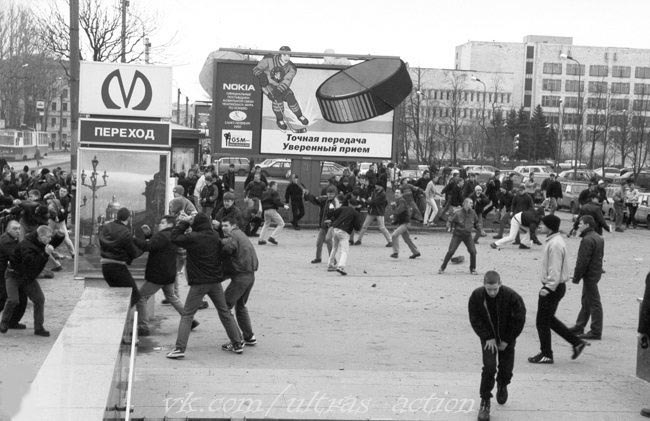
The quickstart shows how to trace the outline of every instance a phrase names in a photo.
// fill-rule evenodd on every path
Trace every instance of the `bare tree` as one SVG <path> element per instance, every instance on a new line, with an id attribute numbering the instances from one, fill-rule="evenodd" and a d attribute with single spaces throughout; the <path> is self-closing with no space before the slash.
<path id="1" fill-rule="evenodd" d="M 631 124 L 631 155 L 635 176 L 639 173 L 646 162 L 648 154 L 649 143 L 648 136 L 648 130 L 650 127 L 648 113 L 650 110 L 650 90 L 646 90 L 644 84 L 642 91 L 638 93 L 633 102 Z"/>
<path id="2" fill-rule="evenodd" d="M 465 74 L 454 72 L 447 72 L 446 79 L 448 83 L 449 89 L 446 93 L 446 107 L 443 118 L 438 119 L 444 124 L 444 137 L 449 143 L 452 165 L 457 163 L 457 157 L 459 143 L 462 139 L 462 132 L 464 123 L 463 110 L 463 106 L 465 105 L 464 94 L 467 76 Z"/>

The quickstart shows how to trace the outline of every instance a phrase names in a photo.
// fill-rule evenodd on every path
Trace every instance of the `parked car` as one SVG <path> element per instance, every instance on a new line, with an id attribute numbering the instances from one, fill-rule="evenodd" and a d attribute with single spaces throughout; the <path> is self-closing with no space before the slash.
<path id="1" fill-rule="evenodd" d="M 268 159 L 260 163 L 261 172 L 265 177 L 269 177 L 286 178 L 290 175 L 291 171 L 291 159 Z"/>
<path id="2" fill-rule="evenodd" d="M 558 181 L 575 181 L 590 182 L 597 175 L 594 171 L 586 169 L 579 169 L 577 170 L 571 169 L 560 172 L 558 175 Z"/>
<path id="3" fill-rule="evenodd" d="M 586 164 L 582 163 L 581 161 L 577 161 L 577 166 L 575 160 L 565 160 L 565 161 L 559 164 L 558 165 L 560 169 L 565 170 L 577 167 L 578 168 L 586 168 Z"/>
<path id="4" fill-rule="evenodd" d="M 646 224 L 646 228 L 650 229 L 650 193 L 641 193 L 639 196 L 639 205 L 636 212 L 635 217 L 636 221 Z"/>
<path id="5" fill-rule="evenodd" d="M 359 176 L 364 176 L 370 168 L 373 163 L 369 162 L 362 162 L 358 164 L 359 172 Z"/>
<path id="6" fill-rule="evenodd" d="M 497 168 L 493 166 L 487 165 L 465 165 L 464 168 L 468 174 L 473 173 L 477 175 L 477 179 L 479 183 L 484 183 L 492 177 L 493 177 Z"/>
<path id="7" fill-rule="evenodd" d="M 558 207 L 567 209 L 573 214 L 577 214 L 579 210 L 579 203 L 578 199 L 580 194 L 588 185 L 583 182 L 577 182 L 571 181 L 561 183 L 562 187 L 563 197 L 558 202 Z"/>
<path id="8" fill-rule="evenodd" d="M 650 190 L 650 171 L 643 171 L 639 173 L 635 178 L 633 171 L 629 171 L 618 177 L 613 180 L 616 183 L 622 183 L 626 182 L 630 179 L 633 179 L 637 188 L 644 190 Z"/>
<path id="9" fill-rule="evenodd" d="M 321 165 L 321 178 L 320 176 L 321 181 L 327 181 L 331 178 L 336 176 L 341 177 L 346 167 L 343 166 L 334 162 L 328 161 L 323 161 Z"/>
<path id="10" fill-rule="evenodd" d="M 510 176 L 510 174 L 514 173 L 513 182 L 513 186 L 517 186 L 525 182 L 525 181 L 528 177 L 518 172 L 514 171 L 501 171 L 499 176 L 498 179 L 500 180 L 501 184 Z"/>
<path id="11" fill-rule="evenodd" d="M 237 175 L 242 176 L 246 175 L 248 173 L 250 166 L 250 162 L 248 158 L 240 157 L 222 157 L 213 162 L 217 168 L 219 176 L 225 174 L 228 170 L 230 164 L 234 164 Z"/>
<path id="12" fill-rule="evenodd" d="M 614 202 L 613 198 L 616 191 L 620 189 L 620 185 L 611 185 L 606 187 L 606 193 L 607 201 L 603 202 L 602 209 L 603 215 L 613 221 L 615 220 L 614 214 L 615 210 L 614 209 Z"/>
<path id="13" fill-rule="evenodd" d="M 607 180 L 612 180 L 615 178 L 620 176 L 620 169 L 615 167 L 604 167 L 604 171 L 603 173 L 603 168 L 598 168 L 593 171 L 598 175 L 598 176 Z"/>
<path id="14" fill-rule="evenodd" d="M 532 172 L 534 173 L 534 178 L 539 181 L 543 180 L 549 176 L 550 174 L 554 172 L 551 167 L 542 165 L 528 165 L 526 166 L 519 166 L 514 168 L 514 172 L 515 171 L 522 174 L 526 177 L 528 177 L 529 173 Z"/>

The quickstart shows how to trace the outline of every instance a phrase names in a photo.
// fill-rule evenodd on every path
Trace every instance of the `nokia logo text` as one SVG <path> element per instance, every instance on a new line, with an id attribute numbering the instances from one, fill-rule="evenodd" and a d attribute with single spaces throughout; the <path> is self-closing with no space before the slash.
<path id="1" fill-rule="evenodd" d="M 223 84 L 223 89 L 225 90 L 238 91 L 255 91 L 255 87 L 251 84 L 226 83 Z"/>

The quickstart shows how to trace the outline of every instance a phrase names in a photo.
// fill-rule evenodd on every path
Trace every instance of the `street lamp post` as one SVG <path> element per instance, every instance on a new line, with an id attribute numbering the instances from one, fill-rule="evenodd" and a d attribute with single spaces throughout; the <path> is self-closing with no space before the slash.
<path id="1" fill-rule="evenodd" d="M 571 56 L 566 54 L 561 54 L 560 58 L 572 61 L 576 63 L 578 67 L 577 71 L 578 75 L 578 115 L 577 128 L 575 148 L 574 161 L 574 179 L 577 178 L 577 174 L 578 162 L 580 158 L 580 140 L 582 127 L 582 104 L 581 93 L 582 89 L 581 84 L 581 63 L 577 60 Z"/>
<path id="2" fill-rule="evenodd" d="M 475 76 L 472 76 L 471 79 L 480 83 L 483 85 L 483 90 L 482 113 L 482 125 L 485 136 L 485 139 L 481 143 L 481 151 L 480 149 L 481 157 L 481 163 L 484 164 L 484 150 L 485 142 L 487 139 L 488 134 L 487 129 L 485 125 L 485 121 L 486 99 L 486 91 L 487 93 L 486 84 L 482 80 Z"/>
<path id="3" fill-rule="evenodd" d="M 563 126 L 563 120 L 564 104 L 562 98 L 559 101 L 560 110 L 559 108 L 559 114 L 558 127 L 559 125 L 558 134 L 558 144 L 556 157 L 555 162 L 556 167 L 559 161 L 561 161 L 562 157 L 562 148 Z"/>
<path id="4" fill-rule="evenodd" d="M 91 230 L 89 238 L 89 242 L 87 248 L 91 249 L 95 247 L 92 238 L 95 228 L 95 200 L 98 198 L 96 192 L 100 189 L 107 186 L 107 180 L 108 176 L 105 170 L 102 177 L 103 181 L 103 185 L 97 185 L 98 177 L 97 167 L 99 163 L 96 155 L 91 162 L 93 168 L 89 179 L 90 183 L 87 185 L 86 180 L 87 176 L 83 168 L 81 173 L 82 185 L 89 188 L 92 192 L 91 201 Z M 85 199 L 84 204 L 85 206 Z"/>

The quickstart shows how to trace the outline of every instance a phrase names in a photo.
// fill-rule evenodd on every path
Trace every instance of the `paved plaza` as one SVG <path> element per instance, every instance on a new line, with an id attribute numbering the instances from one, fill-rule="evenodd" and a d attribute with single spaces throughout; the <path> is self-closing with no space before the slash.
<path id="1" fill-rule="evenodd" d="M 346 277 L 326 270 L 326 264 L 309 264 L 314 257 L 316 230 L 286 230 L 278 237 L 279 245 L 256 246 L 261 265 L 249 304 L 258 346 L 246 348 L 243 356 L 221 351 L 220 345 L 228 340 L 212 305 L 196 315 L 201 324 L 191 336 L 184 361 L 164 358 L 175 342 L 178 316 L 171 307 L 157 304 L 152 336 L 141 339 L 137 361 L 134 395 L 134 417 L 182 419 L 187 418 L 392 419 L 475 419 L 480 401 L 478 394 L 481 366 L 480 345 L 468 322 L 467 303 L 470 292 L 482 283 L 482 276 L 469 275 L 467 254 L 462 245 L 458 252 L 467 258 L 461 265 L 450 265 L 444 275 L 436 274 L 449 242 L 449 234 L 441 231 L 415 233 L 413 237 L 423 256 L 411 261 L 403 244 L 399 260 L 391 259 L 380 233 L 371 230 L 361 246 L 351 247 Z M 504 283 L 522 294 L 528 310 L 525 328 L 518 340 L 516 360 L 509 401 L 502 407 L 492 400 L 492 420 L 604 420 L 641 419 L 639 408 L 650 405 L 650 385 L 635 377 L 636 351 L 637 297 L 642 296 L 648 266 L 649 230 L 641 228 L 621 234 L 606 234 L 605 271 L 600 287 L 605 317 L 603 341 L 593 341 L 580 358 L 572 362 L 570 346 L 554 334 L 555 365 L 531 365 L 526 359 L 540 350 L 535 325 L 541 247 L 523 251 L 511 245 L 497 251 L 489 248 L 490 237 L 482 239 L 478 249 L 478 270 L 481 275 L 490 269 L 498 270 Z M 1 416 L 7 417 L 19 396 L 24 393 L 60 330 L 83 285 L 69 274 L 41 282 L 46 295 L 46 325 L 54 337 L 36 339 L 29 331 L 11 331 L 0 338 L 3 350 Z M 557 314 L 568 326 L 573 324 L 579 308 L 581 286 L 570 284 Z M 572 267 L 580 239 L 567 239 Z M 25 318 L 31 326 L 31 305 Z M 568 213 L 561 215 L 567 228 Z"/>

